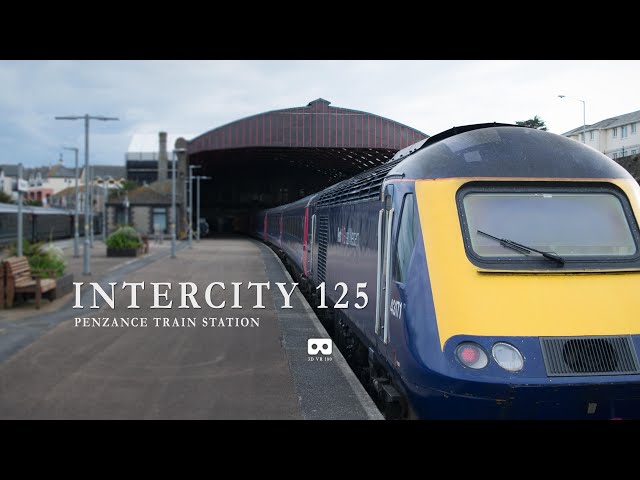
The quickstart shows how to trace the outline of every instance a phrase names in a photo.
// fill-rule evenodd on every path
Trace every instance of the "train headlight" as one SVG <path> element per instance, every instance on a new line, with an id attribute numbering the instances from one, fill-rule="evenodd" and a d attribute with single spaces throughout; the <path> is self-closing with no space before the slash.
<path id="1" fill-rule="evenodd" d="M 513 372 L 519 372 L 523 367 L 524 361 L 522 355 L 517 348 L 507 343 L 499 342 L 492 347 L 492 355 L 496 362 L 504 369 Z"/>
<path id="2" fill-rule="evenodd" d="M 474 369 L 483 369 L 488 363 L 488 357 L 484 350 L 477 344 L 470 342 L 462 342 L 456 349 L 455 353 L 458 360 L 461 363 L 465 366 Z"/>

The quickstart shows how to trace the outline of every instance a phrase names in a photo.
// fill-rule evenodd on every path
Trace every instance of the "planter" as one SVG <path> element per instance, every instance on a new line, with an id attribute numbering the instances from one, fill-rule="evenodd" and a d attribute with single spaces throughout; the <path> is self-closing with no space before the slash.
<path id="1" fill-rule="evenodd" d="M 56 279 L 55 298 L 59 298 L 69 293 L 73 290 L 73 283 L 74 277 L 72 273 L 68 273 Z"/>
<path id="2" fill-rule="evenodd" d="M 137 247 L 121 249 L 109 248 L 108 246 L 107 251 L 107 257 L 136 257 L 139 252 L 139 248 Z"/>

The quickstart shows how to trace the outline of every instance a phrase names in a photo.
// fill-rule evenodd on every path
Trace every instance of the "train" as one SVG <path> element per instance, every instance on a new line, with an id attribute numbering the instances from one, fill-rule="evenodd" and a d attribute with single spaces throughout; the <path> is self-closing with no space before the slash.
<path id="1" fill-rule="evenodd" d="M 550 132 L 509 124 L 489 123 L 455 127 L 400 150 L 390 161 L 295 202 L 256 212 L 251 233 L 280 253 L 338 347 L 387 419 L 640 419 L 640 294 L 640 231 L 638 227 L 640 188 L 634 178 L 613 160 L 586 145 Z"/>
<path id="2" fill-rule="evenodd" d="M 23 222 L 23 238 L 31 242 L 57 240 L 74 236 L 74 212 L 69 210 L 31 206 L 22 206 Z M 0 246 L 5 246 L 15 242 L 17 238 L 18 206 L 14 204 L 0 203 Z M 79 225 L 83 226 L 84 214 L 79 214 Z M 78 230 L 83 236 L 83 228 Z"/>

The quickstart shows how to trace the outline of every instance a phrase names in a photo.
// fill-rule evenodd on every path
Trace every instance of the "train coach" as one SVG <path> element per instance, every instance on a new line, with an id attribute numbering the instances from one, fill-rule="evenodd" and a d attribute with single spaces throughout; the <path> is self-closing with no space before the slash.
<path id="1" fill-rule="evenodd" d="M 72 211 L 62 209 L 28 206 L 23 206 L 22 211 L 23 219 L 24 239 L 31 242 L 56 240 L 73 236 L 74 216 Z M 15 242 L 17 237 L 18 209 L 17 205 L 0 203 L 0 245 L 7 245 Z M 84 217 L 79 214 L 79 221 L 81 225 Z"/>
<path id="2" fill-rule="evenodd" d="M 254 234 L 281 252 L 316 305 L 327 303 L 324 317 L 336 343 L 388 418 L 640 418 L 640 320 L 640 234 L 638 223 L 640 188 L 628 172 L 604 155 L 580 143 L 552 133 L 512 125 L 482 124 L 454 128 L 399 151 L 389 162 L 291 204 L 258 213 Z"/>

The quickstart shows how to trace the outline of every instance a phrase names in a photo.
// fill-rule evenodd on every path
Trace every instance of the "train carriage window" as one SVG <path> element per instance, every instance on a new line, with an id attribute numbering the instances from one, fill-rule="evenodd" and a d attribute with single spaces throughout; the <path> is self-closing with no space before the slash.
<path id="1" fill-rule="evenodd" d="M 401 283 L 404 283 L 408 273 L 409 266 L 415 243 L 415 225 L 417 221 L 417 217 L 415 213 L 414 195 L 409 192 L 404 198 L 397 239 L 393 273 L 394 280 Z"/>

